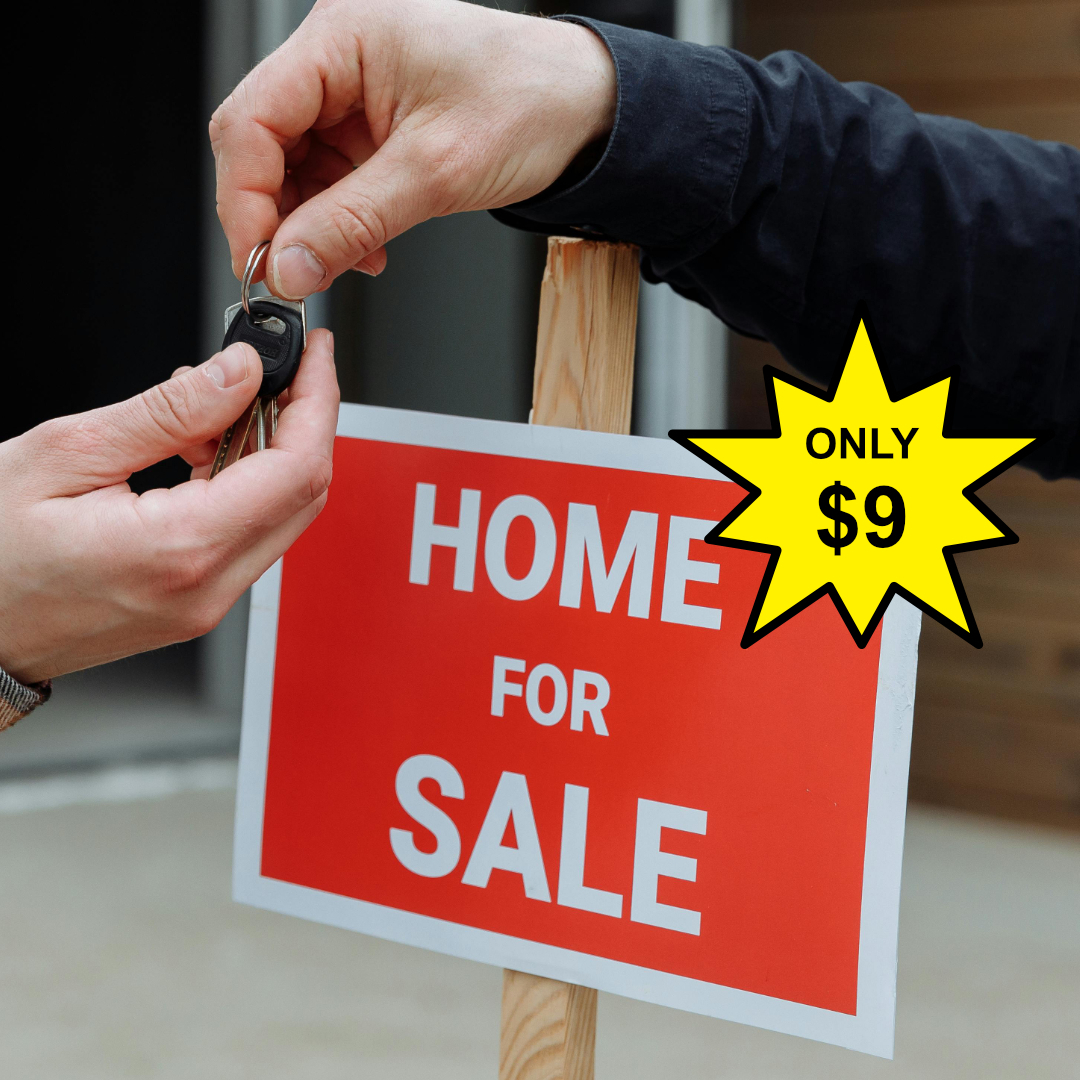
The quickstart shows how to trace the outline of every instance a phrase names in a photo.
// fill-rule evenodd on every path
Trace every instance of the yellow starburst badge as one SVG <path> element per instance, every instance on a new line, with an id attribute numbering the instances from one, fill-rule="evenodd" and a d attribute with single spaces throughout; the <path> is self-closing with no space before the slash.
<path id="1" fill-rule="evenodd" d="M 1035 436 L 951 434 L 945 427 L 950 376 L 899 399 L 889 394 L 863 317 L 859 319 L 846 361 L 830 391 L 824 392 L 766 367 L 773 426 L 771 431 L 672 431 L 671 436 L 750 492 L 705 539 L 713 543 L 768 552 L 772 555 L 742 640 L 744 649 L 824 595 L 829 594 L 860 648 L 867 644 L 894 594 L 899 593 L 977 647 L 982 643 L 953 558 L 955 552 L 1017 542 L 1017 537 L 972 492 L 1009 466 L 1038 440 Z"/>

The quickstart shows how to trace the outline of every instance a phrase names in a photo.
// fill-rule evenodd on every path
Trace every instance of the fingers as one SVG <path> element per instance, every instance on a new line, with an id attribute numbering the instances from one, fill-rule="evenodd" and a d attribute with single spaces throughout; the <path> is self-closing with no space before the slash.
<path id="1" fill-rule="evenodd" d="M 197 445 L 180 450 L 178 454 L 184 461 L 195 469 L 205 469 L 208 477 L 209 469 L 215 459 L 220 439 L 216 438 L 201 443 Z"/>
<path id="2" fill-rule="evenodd" d="M 195 468 L 211 465 L 216 455 L 218 439 L 203 442 L 195 446 L 179 450 L 179 456 L 188 464 Z M 193 369 L 190 365 L 183 365 L 172 372 L 171 378 L 175 379 Z"/>
<path id="3" fill-rule="evenodd" d="M 290 168 L 290 174 L 296 185 L 298 202 L 302 202 L 316 195 L 352 172 L 355 164 L 337 150 L 325 144 L 316 134 L 307 139 L 307 150 L 302 161 Z M 286 216 L 287 210 L 283 204 L 280 210 L 282 216 Z"/>
<path id="4" fill-rule="evenodd" d="M 188 593 L 189 609 L 181 633 L 170 635 L 170 640 L 200 636 L 214 627 L 245 590 L 286 552 L 323 509 L 328 495 L 324 493 L 296 514 L 260 535 L 257 539 L 224 559 L 220 557 L 201 560 L 194 558 L 183 560 L 184 570 L 173 577 L 178 586 L 177 593 Z M 201 566 L 209 567 L 211 571 L 203 575 Z"/>
<path id="5" fill-rule="evenodd" d="M 473 4 L 368 2 L 319 4 L 283 47 L 251 73 L 215 115 L 210 130 L 217 162 L 219 215 L 230 243 L 235 273 L 239 274 L 249 253 L 261 240 L 272 239 L 264 276 L 277 296 L 297 300 L 324 289 L 347 268 L 378 273 L 385 264 L 385 242 L 429 217 L 517 202 L 550 186 L 582 148 L 611 129 L 617 96 L 614 63 L 600 39 L 590 29 L 489 10 Z"/>
<path id="6" fill-rule="evenodd" d="M 392 135 L 395 110 L 392 87 L 368 88 L 355 27 L 333 24 L 345 16 L 326 11 L 321 18 L 310 17 L 284 46 L 255 69 L 216 112 L 209 128 L 217 164 L 219 217 L 230 244 L 234 272 L 239 276 L 250 251 L 262 240 L 276 238 L 267 262 L 266 279 L 272 291 L 283 298 L 300 299 L 327 287 L 336 276 L 353 266 L 377 274 L 385 264 L 384 242 L 417 223 L 446 209 L 438 149 L 428 166 L 409 153 L 410 137 L 400 128 Z M 364 18 L 365 48 L 379 33 L 377 12 L 371 11 Z M 461 149 L 447 146 L 443 159 Z M 377 45 L 371 45 L 373 55 L 382 57 Z"/>
<path id="7" fill-rule="evenodd" d="M 345 270 L 355 267 L 377 274 L 385 264 L 384 244 L 410 227 L 449 210 L 450 194 L 437 164 L 438 154 L 420 162 L 415 144 L 399 129 L 361 166 L 298 206 L 278 227 L 267 260 L 267 285 L 275 294 L 288 299 L 300 299 L 324 287 Z"/>
<path id="8" fill-rule="evenodd" d="M 220 441 L 220 437 L 180 452 L 180 456 L 192 466 L 191 479 L 209 479 L 212 465 L 218 452 Z M 285 409 L 290 399 L 290 392 L 288 388 L 278 396 L 278 406 L 280 411 Z M 270 437 L 268 432 L 268 442 Z"/>
<path id="9" fill-rule="evenodd" d="M 237 595 L 273 563 L 314 519 L 326 501 L 338 402 L 330 333 L 320 330 L 313 331 L 300 370 L 290 389 L 290 402 L 283 412 L 274 446 L 241 459 L 210 481 L 195 481 L 135 496 L 127 492 L 94 492 L 86 498 L 111 507 L 124 521 L 120 534 L 137 539 L 143 566 L 151 566 L 157 600 L 176 610 L 188 637 L 204 632 L 214 625 Z"/>
<path id="10" fill-rule="evenodd" d="M 358 270 L 371 276 L 377 276 L 384 270 L 387 263 L 387 255 L 385 247 L 381 247 L 365 257 L 356 264 L 353 269 Z"/>
<path id="11" fill-rule="evenodd" d="M 249 253 L 255 245 L 273 235 L 278 223 L 278 201 L 285 173 L 285 146 L 302 135 L 311 124 L 321 102 L 321 88 L 315 93 L 314 108 L 306 110 L 285 98 L 284 108 L 271 106 L 274 122 L 266 124 L 256 106 L 259 96 L 255 83 L 270 81 L 264 64 L 254 70 L 212 116 L 209 131 L 217 167 L 217 205 L 218 215 L 229 242 L 234 274 L 239 278 Z"/>
<path id="12" fill-rule="evenodd" d="M 229 563 L 222 580 L 222 590 L 234 600 L 284 554 L 315 519 L 324 507 L 327 499 L 326 492 L 296 514 L 261 537 L 258 542 Z"/>
<path id="13" fill-rule="evenodd" d="M 311 334 L 302 363 L 289 390 L 289 404 L 282 410 L 277 433 L 270 448 L 243 458 L 206 484 L 181 485 L 170 493 L 192 502 L 173 509 L 179 521 L 191 513 L 207 544 L 234 556 L 254 544 L 260 538 L 314 504 L 326 491 L 330 482 L 333 444 L 336 427 L 339 397 L 332 352 L 332 335 L 318 329 Z"/>
<path id="14" fill-rule="evenodd" d="M 258 392 L 263 367 L 254 348 L 238 342 L 198 367 L 191 369 L 124 402 L 96 410 L 47 422 L 23 436 L 25 452 L 53 459 L 50 468 L 36 470 L 47 489 L 37 488 L 38 496 L 74 495 L 125 481 L 134 472 L 212 439 L 237 418 Z"/>
<path id="15" fill-rule="evenodd" d="M 254 245 L 273 236 L 280 219 L 280 208 L 287 156 L 289 169 L 299 164 L 296 157 L 307 154 L 308 130 L 333 126 L 355 113 L 363 96 L 356 45 L 348 33 L 321 37 L 309 27 L 310 19 L 286 43 L 250 73 L 210 119 L 209 134 L 216 161 L 218 214 L 229 242 L 234 272 L 238 278 Z"/>

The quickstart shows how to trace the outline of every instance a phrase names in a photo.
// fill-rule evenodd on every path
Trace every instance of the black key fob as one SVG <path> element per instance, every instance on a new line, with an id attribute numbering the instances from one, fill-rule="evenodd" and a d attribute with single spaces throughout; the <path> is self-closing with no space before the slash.
<path id="1" fill-rule="evenodd" d="M 226 331 L 222 345 L 223 349 L 240 340 L 255 348 L 261 357 L 264 374 L 259 395 L 264 401 L 279 396 L 289 385 L 297 372 L 306 342 L 305 314 L 301 303 L 294 304 L 270 298 L 261 297 L 249 299 L 249 311 L 245 311 L 241 304 L 235 305 L 226 313 Z"/>

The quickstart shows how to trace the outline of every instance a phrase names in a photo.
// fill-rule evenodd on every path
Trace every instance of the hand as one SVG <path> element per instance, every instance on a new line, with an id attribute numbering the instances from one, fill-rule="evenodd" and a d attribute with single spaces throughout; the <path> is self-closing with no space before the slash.
<path id="1" fill-rule="evenodd" d="M 210 134 L 217 164 L 218 210 L 238 277 L 250 250 L 261 240 L 274 238 L 266 263 L 268 288 L 283 298 L 298 299 L 325 288 L 347 268 L 379 273 L 387 261 L 383 244 L 421 221 L 455 212 L 504 206 L 535 195 L 553 183 L 581 150 L 612 130 L 616 100 L 615 64 L 598 36 L 579 25 L 502 12 L 452 0 L 321 0 L 293 36 L 246 77 L 211 119 Z"/>
<path id="2" fill-rule="evenodd" d="M 289 547 L 325 505 L 339 398 L 329 333 L 315 330 L 293 385 L 271 448 L 241 459 L 210 481 L 206 479 L 220 433 L 242 413 L 258 392 L 263 368 L 254 348 L 238 342 L 203 364 L 120 404 L 50 421 L 0 445 L 0 504 L 5 519 L 0 541 L 0 666 L 21 681 L 32 682 L 199 635 L 214 627 L 240 595 Z M 195 466 L 192 481 L 135 496 L 126 482 L 131 473 L 179 452 Z"/>

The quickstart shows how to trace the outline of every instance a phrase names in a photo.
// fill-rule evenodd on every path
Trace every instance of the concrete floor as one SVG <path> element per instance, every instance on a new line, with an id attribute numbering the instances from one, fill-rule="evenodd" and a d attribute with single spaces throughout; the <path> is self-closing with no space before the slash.
<path id="1" fill-rule="evenodd" d="M 13 789 L 0 820 L 0 1074 L 7 1080 L 359 1080 L 495 1080 L 500 971 L 239 906 L 229 901 L 232 794 L 225 789 L 169 794 L 184 783 L 161 782 L 98 781 L 61 798 L 55 786 L 25 800 Z M 916 808 L 910 815 L 902 910 L 897 1057 L 893 1062 L 604 995 L 600 998 L 597 1080 L 750 1080 L 876 1080 L 1045 1080 L 1080 1077 L 1080 849 L 1077 838 Z M 228 772 L 200 772 L 206 788 Z"/>

